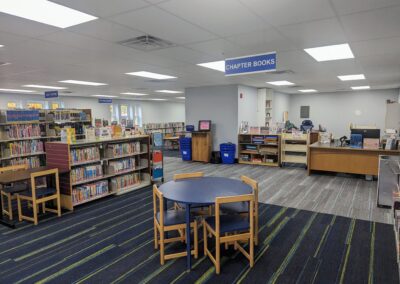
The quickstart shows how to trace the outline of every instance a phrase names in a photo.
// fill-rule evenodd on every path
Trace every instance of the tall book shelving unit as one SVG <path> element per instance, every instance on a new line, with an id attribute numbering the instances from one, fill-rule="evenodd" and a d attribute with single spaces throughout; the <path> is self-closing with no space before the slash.
<path id="1" fill-rule="evenodd" d="M 68 171 L 68 173 L 60 177 L 61 202 L 62 207 L 72 211 L 76 206 L 111 195 L 120 195 L 147 186 L 151 184 L 150 169 L 150 140 L 148 135 L 139 135 L 131 137 L 89 141 L 84 140 L 69 144 L 61 142 L 50 142 L 46 143 L 47 154 L 46 159 L 47 165 L 56 167 Z"/>

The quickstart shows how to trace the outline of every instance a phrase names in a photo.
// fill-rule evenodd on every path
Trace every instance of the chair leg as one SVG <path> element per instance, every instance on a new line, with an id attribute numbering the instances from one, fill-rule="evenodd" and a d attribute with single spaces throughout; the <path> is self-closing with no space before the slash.
<path id="1" fill-rule="evenodd" d="M 57 212 L 59 218 L 61 215 L 61 199 L 59 194 L 57 197 Z"/>
<path id="2" fill-rule="evenodd" d="M 164 232 L 162 229 L 160 232 L 160 264 L 163 265 L 164 265 L 165 261 L 164 252 L 165 247 L 164 240 Z"/>
<path id="3" fill-rule="evenodd" d="M 158 249 L 158 238 L 157 229 L 156 222 L 154 219 L 154 249 Z"/>
<path id="4" fill-rule="evenodd" d="M 21 204 L 21 200 L 18 194 L 17 195 L 18 214 L 18 219 L 20 223 L 22 220 L 22 213 Z"/>
<path id="5" fill-rule="evenodd" d="M 254 265 L 254 236 L 250 236 L 250 254 L 249 252 L 250 256 L 250 267 L 253 267 Z"/>
<path id="6" fill-rule="evenodd" d="M 220 274 L 220 242 L 219 235 L 217 235 L 216 238 L 216 249 L 215 247 L 216 252 L 216 256 L 215 261 L 216 259 L 216 274 Z"/>
<path id="7" fill-rule="evenodd" d="M 198 257 L 198 231 L 197 220 L 195 220 L 194 223 L 194 249 L 195 253 L 194 258 L 197 259 Z"/>
<path id="8" fill-rule="evenodd" d="M 37 225 L 38 223 L 38 204 L 32 204 L 33 211 L 34 225 Z"/>
<path id="9" fill-rule="evenodd" d="M 8 209 L 9 219 L 12 220 L 13 220 L 13 216 L 12 203 L 12 197 L 10 193 L 7 194 L 8 204 Z"/>
<path id="10" fill-rule="evenodd" d="M 1 204 L 1 208 L 3 208 L 3 211 L 5 207 L 4 204 L 4 199 L 2 191 L 0 194 Z M 1 214 L 4 215 L 4 211 L 3 212 L 2 210 Z"/>
<path id="11" fill-rule="evenodd" d="M 225 242 L 225 250 L 228 250 L 229 246 L 228 242 Z M 225 233 L 225 236 L 228 236 L 228 233 Z"/>
<path id="12" fill-rule="evenodd" d="M 203 235 L 204 251 L 204 255 L 207 256 L 207 240 L 208 238 L 207 233 L 207 229 L 205 224 L 205 220 L 203 220 Z"/>
<path id="13" fill-rule="evenodd" d="M 259 226 L 258 222 L 259 224 L 258 216 L 255 216 L 255 224 L 254 222 L 255 228 L 255 234 L 254 243 L 257 247 L 258 245 L 259 233 L 259 229 L 258 224 Z"/>
<path id="14" fill-rule="evenodd" d="M 45 202 L 43 202 L 42 205 L 42 213 L 45 214 L 46 213 Z"/>

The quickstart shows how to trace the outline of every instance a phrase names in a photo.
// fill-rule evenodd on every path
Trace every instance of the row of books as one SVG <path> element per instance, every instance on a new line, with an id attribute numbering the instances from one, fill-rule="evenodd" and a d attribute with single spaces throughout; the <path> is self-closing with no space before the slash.
<path id="1" fill-rule="evenodd" d="M 106 181 L 99 181 L 99 182 L 88 184 L 74 188 L 72 191 L 72 200 L 74 204 L 79 203 L 86 200 L 91 199 L 95 197 L 107 194 L 109 192 L 108 187 L 108 182 Z"/>
<path id="2" fill-rule="evenodd" d="M 184 122 L 172 122 L 168 123 L 148 123 L 143 125 L 143 128 L 146 129 L 151 129 L 168 128 L 183 128 L 184 126 Z"/>
<path id="3" fill-rule="evenodd" d="M 39 119 L 39 111 L 37 110 L 7 110 L 6 113 L 6 118 L 7 122 L 11 122 L 28 121 L 38 121 Z"/>
<path id="4" fill-rule="evenodd" d="M 17 141 L 9 143 L 8 142 L 4 148 L 2 148 L 2 155 L 3 157 L 7 157 L 17 155 L 28 154 L 32 153 L 43 152 L 44 150 L 44 146 L 42 141 L 38 140 L 28 140 L 24 141 Z"/>
<path id="5" fill-rule="evenodd" d="M 78 163 L 88 161 L 100 160 L 100 152 L 98 147 L 86 147 L 88 148 L 71 149 L 70 154 L 72 163 Z"/>
<path id="6" fill-rule="evenodd" d="M 141 151 L 141 145 L 139 141 L 130 143 L 113 144 L 109 144 L 107 147 L 107 156 L 110 157 L 117 157 L 119 156 L 131 154 L 138 153 Z"/>
<path id="7" fill-rule="evenodd" d="M 23 124 L 21 125 L 10 125 L 5 128 L 5 136 L 4 134 L 5 139 L 16 139 L 34 137 L 39 137 L 41 134 L 41 130 L 39 125 L 37 124 Z"/>
<path id="8" fill-rule="evenodd" d="M 35 156 L 34 157 L 18 158 L 14 159 L 6 160 L 2 162 L 2 166 L 11 166 L 15 165 L 28 164 L 28 168 L 36 168 L 41 166 L 41 162 L 39 158 L 40 157 Z"/>
<path id="9" fill-rule="evenodd" d="M 83 181 L 90 179 L 96 178 L 97 177 L 101 177 L 103 174 L 103 170 L 101 165 L 89 165 L 91 166 L 87 166 L 75 168 L 71 170 L 71 179 L 72 183 Z"/>
<path id="10" fill-rule="evenodd" d="M 131 173 L 133 174 L 129 174 L 113 178 L 112 180 L 111 178 L 111 187 L 112 191 L 117 191 L 124 188 L 136 185 L 141 183 L 141 177 L 140 173 Z"/>
<path id="11" fill-rule="evenodd" d="M 115 161 L 112 161 L 109 163 L 108 170 L 110 174 L 115 173 L 117 173 L 132 169 L 135 169 L 136 164 L 136 159 L 134 158 L 130 158 L 126 159 L 123 159 Z"/>

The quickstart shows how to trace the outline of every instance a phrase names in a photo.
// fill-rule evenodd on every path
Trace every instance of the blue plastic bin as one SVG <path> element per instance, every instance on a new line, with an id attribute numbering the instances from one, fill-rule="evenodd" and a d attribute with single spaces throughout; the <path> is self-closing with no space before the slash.
<path id="1" fill-rule="evenodd" d="M 235 163 L 235 159 L 236 145 L 232 143 L 222 143 L 221 145 L 220 143 L 220 148 L 222 163 L 225 164 L 233 164 Z"/>
<path id="2" fill-rule="evenodd" d="M 184 137 L 186 138 L 180 138 L 179 140 L 181 156 L 182 156 L 182 160 L 187 161 L 188 161 L 192 160 L 192 139 L 190 138 Z"/>

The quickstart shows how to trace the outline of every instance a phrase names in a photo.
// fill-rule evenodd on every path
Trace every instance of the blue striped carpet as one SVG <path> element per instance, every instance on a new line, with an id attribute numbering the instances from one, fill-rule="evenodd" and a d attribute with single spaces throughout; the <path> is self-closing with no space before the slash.
<path id="1" fill-rule="evenodd" d="M 153 233 L 151 188 L 146 188 L 126 195 L 108 198 L 79 208 L 75 212 L 66 214 L 60 218 L 49 218 L 41 221 L 38 226 L 24 225 L 14 231 L 0 226 L 0 283 L 172 283 L 259 283 L 399 283 L 399 275 L 396 260 L 393 228 L 389 225 L 277 206 L 260 204 L 260 243 L 256 250 L 256 263 L 253 269 L 249 269 L 248 262 L 240 253 L 231 249 L 227 251 L 222 249 L 222 262 L 221 275 L 215 276 L 214 268 L 209 259 L 203 256 L 202 249 L 199 259 L 193 261 L 193 271 L 187 273 L 185 259 L 170 260 L 160 267 L 158 251 L 153 248 Z M 183 244 L 169 245 L 169 250 L 181 249 Z"/>

